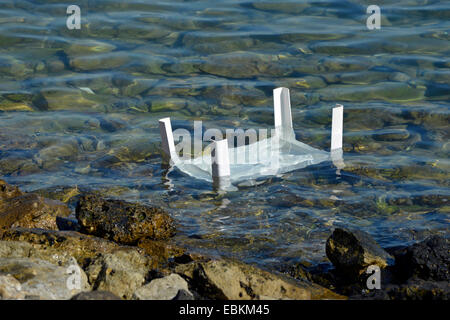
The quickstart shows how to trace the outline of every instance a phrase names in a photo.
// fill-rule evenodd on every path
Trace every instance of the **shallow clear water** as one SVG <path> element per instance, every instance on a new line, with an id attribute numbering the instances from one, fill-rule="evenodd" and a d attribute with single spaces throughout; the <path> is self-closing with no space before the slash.
<path id="1" fill-rule="evenodd" d="M 448 235 L 450 79 L 450 2 L 428 0 L 376 1 L 381 8 L 381 30 L 366 29 L 366 9 L 373 1 L 334 0 L 306 1 L 173 1 L 76 1 L 81 9 L 81 30 L 68 30 L 66 26 L 66 3 L 58 1 L 2 1 L 0 8 L 0 174 L 9 182 L 73 204 L 79 191 L 96 191 L 108 196 L 165 207 L 179 222 L 177 240 L 208 254 L 230 255 L 265 265 L 302 260 L 316 263 L 325 261 L 324 244 L 333 227 L 340 226 L 359 228 L 370 233 L 383 247 L 404 244 L 438 233 Z M 238 191 L 217 195 L 207 183 L 161 167 L 158 119 L 171 116 L 173 128 L 193 129 L 193 120 L 202 120 L 204 128 L 270 128 L 273 124 L 272 90 L 279 86 L 290 87 L 296 138 L 316 148 L 327 149 L 330 143 L 331 107 L 336 103 L 344 104 L 344 158 L 346 166 L 338 175 L 332 163 L 325 163 L 264 180 L 256 187 L 239 187 Z"/>

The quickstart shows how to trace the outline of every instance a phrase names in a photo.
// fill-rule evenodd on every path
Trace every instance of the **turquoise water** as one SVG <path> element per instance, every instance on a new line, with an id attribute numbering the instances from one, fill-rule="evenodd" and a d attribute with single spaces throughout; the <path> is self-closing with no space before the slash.
<path id="1" fill-rule="evenodd" d="M 373 1 L 175 1 L 76 1 L 81 9 L 81 30 L 68 30 L 66 24 L 68 3 L 57 1 L 2 1 L 0 5 L 0 176 L 27 191 L 35 191 L 73 204 L 81 191 L 95 191 L 107 196 L 160 206 L 168 210 L 179 222 L 176 240 L 204 253 L 234 256 L 264 265 L 296 261 L 325 262 L 324 242 L 335 226 L 356 227 L 368 232 L 383 246 L 407 244 L 433 234 L 448 235 L 450 82 L 450 2 L 429 0 Z M 239 186 L 238 191 L 221 194 L 214 192 L 210 185 L 161 166 L 158 119 L 171 116 L 173 127 L 193 130 L 193 120 L 202 120 L 204 128 L 270 128 L 273 124 L 272 90 L 280 86 L 290 87 L 296 138 L 319 149 L 328 149 L 330 142 L 331 108 L 337 103 L 344 104 L 344 159 L 346 166 L 338 176 L 332 163 L 324 163 L 260 181 L 256 187 Z M 371 3 L 381 6 L 381 30 L 368 30 L 366 9 Z"/>

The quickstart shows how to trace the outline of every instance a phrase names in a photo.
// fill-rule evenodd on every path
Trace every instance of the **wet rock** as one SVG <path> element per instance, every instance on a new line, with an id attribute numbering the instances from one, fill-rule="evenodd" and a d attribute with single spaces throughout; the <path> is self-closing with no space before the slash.
<path id="1" fill-rule="evenodd" d="M 379 82 L 379 83 L 368 85 L 355 86 L 351 85 L 333 85 L 317 90 L 317 93 L 323 101 L 355 101 L 362 102 L 360 101 L 380 100 L 394 102 L 402 102 L 423 100 L 424 98 L 425 87 L 419 86 L 412 86 L 406 83 L 400 82 Z"/>
<path id="2" fill-rule="evenodd" d="M 257 106 L 261 106 L 268 103 L 270 100 L 263 91 L 253 87 L 237 86 L 226 85 L 218 88 L 217 87 L 207 88 L 203 91 L 204 96 L 208 98 L 216 100 L 222 107 L 226 108 L 230 108 L 234 107 L 238 105 L 250 106 L 252 107 Z"/>
<path id="3" fill-rule="evenodd" d="M 166 212 L 160 209 L 127 202 L 119 200 L 106 200 L 94 195 L 85 195 L 80 198 L 76 210 L 76 216 L 81 226 L 83 232 L 94 235 L 120 243 L 127 244 L 134 244 L 140 239 L 145 237 L 156 240 L 168 238 L 175 234 L 175 229 L 173 220 Z"/>
<path id="4" fill-rule="evenodd" d="M 25 299 L 52 300 L 67 300 L 75 294 L 81 291 L 89 290 L 90 287 L 86 276 L 81 268 L 75 264 L 73 265 L 78 269 L 79 275 L 79 283 L 74 286 L 68 285 L 71 276 L 67 268 L 55 265 L 43 260 L 26 258 L 4 258 L 0 260 L 0 276 L 10 275 L 20 282 L 20 288 L 17 284 L 17 282 L 9 281 L 9 283 L 13 287 L 4 288 L 3 291 L 13 292 L 16 290 L 23 294 Z"/>
<path id="5" fill-rule="evenodd" d="M 434 83 L 429 83 L 426 90 L 425 95 L 427 97 L 436 100 L 448 100 L 450 97 L 450 85 L 448 84 Z"/>
<path id="6" fill-rule="evenodd" d="M 151 79 L 147 79 L 137 78 L 139 79 L 134 79 L 131 83 L 121 89 L 121 93 L 126 96 L 132 97 L 136 97 L 137 95 L 141 95 L 143 94 L 155 86 L 159 81 L 160 80 Z"/>
<path id="7" fill-rule="evenodd" d="M 25 77 L 33 73 L 33 69 L 29 67 L 26 63 L 13 57 L 7 56 L 2 55 L 2 57 L 0 57 L 0 73 L 14 77 L 17 79 Z"/>
<path id="8" fill-rule="evenodd" d="M 95 55 L 88 55 L 74 56 L 69 58 L 69 64 L 72 69 L 78 71 L 106 70 L 116 69 L 127 63 L 131 61 L 131 57 L 130 57 L 122 52 L 112 52 L 108 53 L 104 53 Z"/>
<path id="9" fill-rule="evenodd" d="M 144 238 L 140 240 L 137 244 L 138 247 L 143 249 L 145 253 L 153 258 L 160 263 L 166 262 L 171 258 L 175 258 L 181 256 L 185 253 L 185 249 L 182 248 L 170 243 L 166 240 L 162 241 L 163 240 L 153 240 Z"/>
<path id="10" fill-rule="evenodd" d="M 55 200 L 50 200 L 33 193 L 23 194 L 16 188 L 12 187 L 0 180 L 0 229 L 6 229 L 14 227 L 36 228 L 57 229 L 56 217 L 60 216 L 65 217 L 71 213 L 70 209 L 63 203 Z"/>
<path id="11" fill-rule="evenodd" d="M 252 7 L 256 9 L 265 11 L 285 13 L 294 14 L 299 14 L 303 12 L 306 8 L 310 7 L 310 4 L 306 3 L 290 2 L 271 2 L 266 1 L 264 2 L 256 2 L 251 4 Z"/>
<path id="12" fill-rule="evenodd" d="M 160 99 L 162 98 L 158 99 L 152 100 L 151 105 L 151 110 L 152 112 L 173 111 L 184 109 L 186 106 L 186 100 L 184 99 L 176 98 L 172 98 L 166 99 L 168 98 Z"/>
<path id="13" fill-rule="evenodd" d="M 393 253 L 395 257 L 395 271 L 399 278 L 403 278 L 403 279 L 415 276 L 425 280 L 445 281 L 450 282 L 450 239 L 437 236 L 433 236 L 421 242 L 397 251 Z"/>
<path id="14" fill-rule="evenodd" d="M 124 299 L 130 299 L 135 291 L 144 284 L 147 277 L 151 269 L 151 259 L 134 251 L 117 251 L 113 253 L 102 253 L 89 264 L 85 269 L 87 276 L 88 274 L 89 281 L 93 286 L 93 290 L 101 290 L 108 291 Z"/>
<path id="15" fill-rule="evenodd" d="M 24 194 L 19 190 L 19 188 L 11 185 L 0 179 L 0 201 L 4 201 L 6 199 L 10 199 L 19 196 Z"/>
<path id="16" fill-rule="evenodd" d="M 205 262 L 194 262 L 177 266 L 175 271 L 188 279 L 190 286 L 201 295 L 210 299 L 231 299 L 242 300 L 265 299 L 294 299 L 298 300 L 311 299 L 342 299 L 343 297 L 333 292 L 318 285 L 305 281 L 299 281 L 279 275 L 268 272 L 242 263 L 229 260 L 213 260 Z"/>
<path id="17" fill-rule="evenodd" d="M 425 281 L 422 279 L 412 278 L 407 281 L 407 284 L 399 285 L 390 285 L 387 289 L 382 291 L 386 292 L 390 299 L 395 300 L 450 300 L 450 287 L 448 281 Z"/>
<path id="18" fill-rule="evenodd" d="M 121 300 L 119 297 L 114 294 L 110 292 L 104 291 L 89 291 L 85 292 L 82 292 L 75 295 L 70 299 L 72 300 Z"/>
<path id="19" fill-rule="evenodd" d="M 327 86 L 326 82 L 325 81 L 322 77 L 316 76 L 303 76 L 305 77 L 293 78 L 285 78 L 281 84 L 281 86 L 289 88 L 293 88 L 291 95 L 294 91 L 300 91 L 298 90 L 293 89 L 295 88 L 304 89 L 312 89 L 323 88 Z"/>
<path id="20" fill-rule="evenodd" d="M 188 288 L 188 284 L 182 277 L 177 274 L 171 274 L 165 277 L 154 279 L 150 283 L 143 286 L 136 290 L 133 295 L 133 299 L 140 300 L 171 300 L 178 296 L 179 291 L 183 291 L 188 295 L 192 296 Z"/>
<path id="21" fill-rule="evenodd" d="M 332 234 L 328 239 L 326 245 L 326 252 L 327 256 L 336 268 L 343 274 L 345 274 L 351 277 L 357 276 L 366 271 L 366 268 L 370 265 L 377 265 L 381 268 L 385 268 L 392 262 L 393 258 L 385 251 L 366 233 L 356 230 L 351 231 L 346 229 L 336 228 Z"/>
<path id="22" fill-rule="evenodd" d="M 108 43 L 95 40 L 85 40 L 77 39 L 71 43 L 71 44 L 65 51 L 67 55 L 78 55 L 93 54 L 104 53 L 112 51 L 116 48 L 114 45 Z"/>
<path id="23" fill-rule="evenodd" d="M 22 102 L 18 102 L 7 100 L 6 99 L 0 102 L 0 111 L 33 111 L 33 109 L 30 103 Z"/>

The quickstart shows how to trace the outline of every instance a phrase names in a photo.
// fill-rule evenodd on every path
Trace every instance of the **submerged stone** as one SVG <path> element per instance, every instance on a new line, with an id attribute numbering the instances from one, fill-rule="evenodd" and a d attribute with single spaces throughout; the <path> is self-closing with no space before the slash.
<path id="1" fill-rule="evenodd" d="M 279 63 L 277 56 L 243 52 L 234 52 L 227 54 L 221 54 L 211 55 L 207 57 L 204 63 L 199 66 L 199 69 L 207 73 L 230 78 L 251 78 L 265 74 L 273 74 L 267 69 L 275 63 Z"/>
<path id="2" fill-rule="evenodd" d="M 394 127 L 386 127 L 384 128 L 376 131 L 373 136 L 374 139 L 380 141 L 402 141 L 407 139 L 411 136 L 408 130 L 404 128 Z"/>
<path id="3" fill-rule="evenodd" d="M 109 43 L 96 40 L 88 40 L 74 39 L 72 43 L 65 49 L 66 54 L 70 56 L 71 55 L 78 55 L 94 54 L 110 52 L 116 49 L 115 45 Z"/>
<path id="4" fill-rule="evenodd" d="M 103 109 L 100 101 L 96 101 L 95 95 L 90 94 L 79 89 L 71 88 L 59 88 L 55 89 L 45 89 L 40 91 L 33 99 L 33 104 L 37 109 L 42 111 L 53 110 L 96 110 Z"/>
<path id="5" fill-rule="evenodd" d="M 321 89 L 317 90 L 317 94 L 319 94 L 322 101 L 353 101 L 358 102 L 376 100 L 380 100 L 398 102 L 404 102 L 420 100 L 424 99 L 425 87 L 414 87 L 402 82 L 382 82 L 371 85 L 360 86 L 346 85 L 334 85 Z"/>

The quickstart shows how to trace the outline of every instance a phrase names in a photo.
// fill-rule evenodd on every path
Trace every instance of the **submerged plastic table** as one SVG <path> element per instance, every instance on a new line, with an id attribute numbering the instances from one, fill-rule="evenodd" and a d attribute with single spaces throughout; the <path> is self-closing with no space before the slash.
<path id="1" fill-rule="evenodd" d="M 218 140 L 213 142 L 210 154 L 200 156 L 193 159 L 182 159 L 177 154 L 174 141 L 170 118 L 159 119 L 159 125 L 162 143 L 162 150 L 166 159 L 169 159 L 171 165 L 192 177 L 214 183 L 214 187 L 221 189 L 227 189 L 233 184 L 241 181 L 254 179 L 264 176 L 276 175 L 299 169 L 325 161 L 331 160 L 339 171 L 344 165 L 342 159 L 343 113 L 343 106 L 338 104 L 332 109 L 331 143 L 330 152 L 314 148 L 295 139 L 295 134 L 293 129 L 289 88 L 277 88 L 273 90 L 274 104 L 274 127 L 271 137 L 246 145 L 229 148 L 227 139 Z M 252 155 L 253 159 L 249 161 L 234 161 L 242 155 Z"/>

